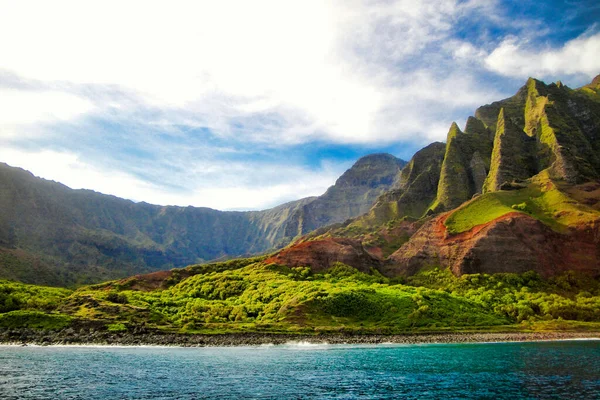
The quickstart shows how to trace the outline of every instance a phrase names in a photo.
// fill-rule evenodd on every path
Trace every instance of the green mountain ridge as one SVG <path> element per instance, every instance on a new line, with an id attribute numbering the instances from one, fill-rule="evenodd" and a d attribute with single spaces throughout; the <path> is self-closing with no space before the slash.
<path id="1" fill-rule="evenodd" d="M 489 272 L 493 271 L 514 272 L 534 270 L 544 275 L 575 269 L 594 274 L 600 273 L 600 207 L 600 193 L 596 189 L 600 173 L 597 155 L 600 143 L 600 99 L 598 95 L 598 77 L 591 84 L 574 90 L 560 83 L 547 84 L 532 78 L 512 97 L 480 107 L 468 120 L 464 132 L 454 122 L 450 128 L 446 144 L 433 144 L 416 153 L 400 174 L 400 186 L 381 196 L 367 214 L 328 229 L 321 228 L 303 240 L 321 240 L 331 237 L 347 237 L 361 240 L 365 248 L 384 262 L 383 272 L 391 276 L 395 274 L 409 274 L 429 266 L 452 267 L 456 275 L 468 271 Z M 298 253 L 285 256 L 301 266 L 303 260 Z M 529 247 L 546 248 L 545 240 L 553 246 L 541 252 L 529 251 Z M 329 257 L 324 253 L 316 257 L 320 260 Z M 571 246 L 573 255 L 568 255 L 567 246 Z M 536 239 L 525 240 L 529 234 Z"/>

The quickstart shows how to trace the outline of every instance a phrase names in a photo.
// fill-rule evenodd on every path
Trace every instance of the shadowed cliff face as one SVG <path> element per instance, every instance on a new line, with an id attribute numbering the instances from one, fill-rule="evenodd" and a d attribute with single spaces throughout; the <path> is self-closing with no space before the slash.
<path id="1" fill-rule="evenodd" d="M 328 223 L 341 221 L 358 215 L 368 209 L 379 194 L 389 189 L 404 162 L 390 155 L 380 154 L 365 157 L 359 161 L 338 180 L 323 196 L 298 200 L 268 210 L 248 212 L 223 212 L 207 208 L 159 206 L 134 202 L 86 190 L 73 190 L 61 184 L 37 178 L 26 171 L 0 164 L 0 276 L 32 283 L 67 284 L 78 282 L 95 282 L 146 272 L 188 265 L 222 257 L 232 257 L 260 253 L 286 245 L 297 235 Z"/>

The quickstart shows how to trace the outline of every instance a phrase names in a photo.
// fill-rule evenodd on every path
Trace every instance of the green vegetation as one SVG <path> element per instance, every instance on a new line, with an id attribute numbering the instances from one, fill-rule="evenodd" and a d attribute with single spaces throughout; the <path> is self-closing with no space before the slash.
<path id="1" fill-rule="evenodd" d="M 258 332 L 316 333 L 321 332 L 390 333 L 420 331 L 568 329 L 592 329 L 600 326 L 600 281 L 570 273 L 550 280 L 544 280 L 534 273 L 454 276 L 447 270 L 433 268 L 401 281 L 385 278 L 374 269 L 369 275 L 340 263 L 318 275 L 305 267 L 293 268 L 239 260 L 240 268 L 219 270 L 225 262 L 204 269 L 196 267 L 195 274 L 179 281 L 166 288 L 147 291 L 133 290 L 110 283 L 83 288 L 73 291 L 6 282 L 0 284 L 4 308 L 0 314 L 0 327 L 13 329 L 26 328 L 55 330 L 92 323 L 110 332 L 132 332 L 138 327 L 185 333 Z"/>
<path id="2" fill-rule="evenodd" d="M 127 330 L 126 326 L 122 323 L 117 323 L 113 324 L 108 324 L 107 327 L 108 331 L 113 332 L 120 332 L 125 331 Z"/>
<path id="3" fill-rule="evenodd" d="M 56 309 L 60 303 L 64 300 L 73 292 L 67 289 L 38 286 L 0 280 L 0 313 L 3 313 L 22 309 L 42 311 L 51 311 Z"/>
<path id="4" fill-rule="evenodd" d="M 481 274 L 463 275 L 459 279 L 446 270 L 432 269 L 409 278 L 409 282 L 414 285 L 421 285 L 428 288 L 444 290 L 456 296 L 463 297 L 514 322 L 534 324 L 543 321 L 600 321 L 600 281 L 585 275 L 571 272 L 544 281 L 538 274 L 531 272 L 520 274 L 505 273 L 495 274 Z"/>
<path id="5" fill-rule="evenodd" d="M 26 310 L 17 310 L 1 314 L 0 315 L 0 328 L 16 329 L 25 328 L 45 330 L 56 330 L 64 328 L 70 325 L 71 319 L 69 316 L 61 314 L 45 313 L 45 312 Z"/>
<path id="6" fill-rule="evenodd" d="M 539 220 L 559 232 L 564 232 L 572 225 L 594 221 L 600 218 L 600 212 L 584 205 L 576 201 L 560 190 L 556 183 L 549 179 L 548 173 L 544 171 L 532 179 L 528 186 L 523 189 L 518 190 L 502 191 L 487 193 L 474 199 L 456 210 L 446 219 L 445 224 L 449 232 L 454 234 L 467 231 L 478 225 L 484 224 L 510 212 L 523 212 Z"/>
<path id="7" fill-rule="evenodd" d="M 228 213 L 207 209 L 151 206 L 84 191 L 75 191 L 34 177 L 24 171 L 0 165 L 1 177 L 19 196 L 4 196 L 0 209 L 0 277 L 32 283 L 82 285 L 230 255 L 269 251 L 315 228 L 338 220 L 338 224 L 313 231 L 309 237 L 350 237 L 360 239 L 366 247 L 384 258 L 393 253 L 436 213 L 454 208 L 443 222 L 451 235 L 461 233 L 510 213 L 525 213 L 560 233 L 591 227 L 597 230 L 600 213 L 598 178 L 600 174 L 600 142 L 596 131 L 600 124 L 599 77 L 592 84 L 577 90 L 532 79 L 511 98 L 483 106 L 468 121 L 464 133 L 453 123 L 446 144 L 434 143 L 419 151 L 400 172 L 404 163 L 389 155 L 374 155 L 362 158 L 321 197 L 301 200 L 260 212 Z M 388 279 L 374 270 L 368 275 L 340 263 L 317 275 L 308 268 L 264 264 L 265 256 L 197 265 L 67 290 L 0 281 L 0 328 L 61 329 L 65 327 L 91 326 L 113 332 L 134 332 L 150 328 L 170 332 L 339 332 L 390 333 L 423 330 L 563 329 L 600 327 L 599 281 L 568 274 L 547 281 L 534 274 L 465 275 L 457 279 L 447 269 L 428 269 L 410 278 Z M 406 246 L 417 262 L 441 259 L 425 233 Z"/>

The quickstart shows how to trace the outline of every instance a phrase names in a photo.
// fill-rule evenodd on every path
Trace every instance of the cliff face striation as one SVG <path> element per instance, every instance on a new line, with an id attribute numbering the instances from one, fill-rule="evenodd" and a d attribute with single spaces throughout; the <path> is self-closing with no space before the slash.
<path id="1" fill-rule="evenodd" d="M 449 134 L 435 210 L 448 212 L 425 223 L 406 243 L 390 256 L 385 267 L 385 273 L 410 275 L 427 266 L 448 266 L 457 275 L 468 273 L 522 272 L 533 270 L 547 276 L 570 270 L 577 270 L 600 275 L 600 218 L 597 187 L 600 170 L 598 147 L 600 143 L 600 113 L 597 83 L 573 90 L 559 83 L 548 85 L 531 78 L 514 97 L 479 108 L 470 121 L 493 135 L 493 146 L 488 150 L 482 146 L 488 140 L 478 140 L 482 167 L 488 170 L 486 179 L 473 187 L 474 176 L 466 167 L 470 149 L 458 150 L 457 142 L 468 134 L 462 134 L 456 125 L 452 126 Z M 477 195 L 473 200 L 463 203 L 471 195 Z"/>

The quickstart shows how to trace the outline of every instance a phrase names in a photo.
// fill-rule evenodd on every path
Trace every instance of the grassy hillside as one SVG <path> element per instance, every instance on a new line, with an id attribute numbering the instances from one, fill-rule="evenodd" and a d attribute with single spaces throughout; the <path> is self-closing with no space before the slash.
<path id="1" fill-rule="evenodd" d="M 556 182 L 550 179 L 546 170 L 524 184 L 522 189 L 487 193 L 472 200 L 451 213 L 445 222 L 448 231 L 453 234 L 467 231 L 478 225 L 484 224 L 510 212 L 523 212 L 539 220 L 559 232 L 566 232 L 569 226 L 588 223 L 600 219 L 600 212 L 576 200 L 568 195 L 566 191 L 561 190 L 561 182 Z M 578 189 L 570 187 L 571 192 Z"/>
<path id="2" fill-rule="evenodd" d="M 521 330 L 584 327 L 600 329 L 600 281 L 570 274 L 544 281 L 536 273 L 453 276 L 448 270 L 430 269 L 403 281 L 388 280 L 376 272 L 365 274 L 339 263 L 321 274 L 314 274 L 307 268 L 289 268 L 277 265 L 266 265 L 256 260 L 240 260 L 233 262 L 208 265 L 173 271 L 154 289 L 144 285 L 145 276 L 81 288 L 75 291 L 35 286 L 5 281 L 0 282 L 0 328 L 65 329 L 93 324 L 96 330 L 136 332 L 140 329 L 187 333 L 260 332 L 314 333 L 319 332 L 393 333 L 417 331 L 491 330 Z"/>

